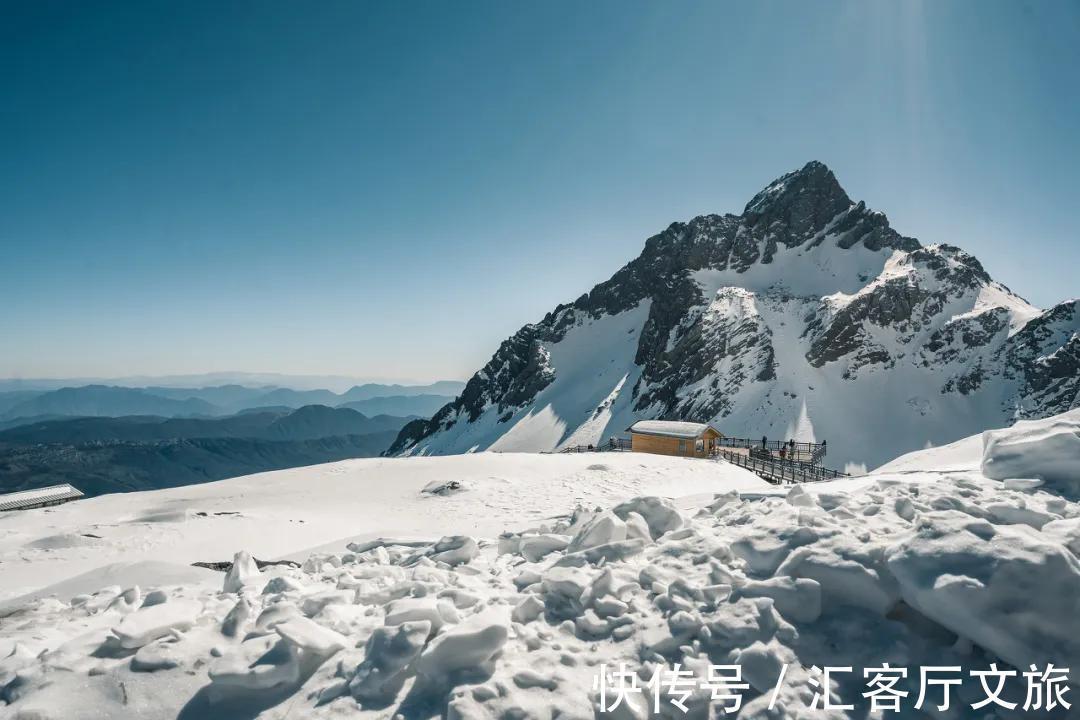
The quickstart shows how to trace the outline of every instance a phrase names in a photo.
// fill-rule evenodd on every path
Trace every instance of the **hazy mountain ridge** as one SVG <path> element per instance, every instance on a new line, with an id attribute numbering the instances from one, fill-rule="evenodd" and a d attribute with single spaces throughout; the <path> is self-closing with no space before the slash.
<path id="1" fill-rule="evenodd" d="M 377 396 L 362 400 L 347 402 L 338 405 L 339 408 L 349 408 L 370 416 L 383 414 L 398 415 L 413 415 L 423 417 L 429 417 L 446 404 L 454 399 L 454 395 L 421 394 L 406 396 Z"/>
<path id="2" fill-rule="evenodd" d="M 0 431 L 0 494 L 68 481 L 87 494 L 170 487 L 225 478 L 236 475 L 380 454 L 387 448 L 403 425 L 414 418 L 383 415 L 368 417 L 351 409 L 308 406 L 295 410 L 290 409 L 243 413 L 223 418 L 170 418 L 147 416 L 64 418 L 32 423 Z"/>
<path id="3" fill-rule="evenodd" d="M 107 441 L 72 444 L 0 445 L 0 491 L 8 492 L 61 483 L 71 483 L 90 496 L 116 492 L 159 489 L 212 481 L 248 474 L 354 458 L 377 456 L 396 437 L 396 431 L 389 430 L 362 435 L 345 435 L 299 440 L 269 440 L 242 437 L 182 438 L 144 442 L 124 441 Z"/>
<path id="4" fill-rule="evenodd" d="M 296 410 L 270 410 L 243 413 L 223 418 L 168 418 L 153 416 L 95 417 L 52 419 L 0 430 L 0 443 L 32 444 L 104 442 L 142 442 L 174 439 L 213 438 L 231 437 L 272 440 L 296 440 L 345 435 L 358 435 L 397 430 L 414 418 L 383 415 L 368 417 L 351 409 L 307 406 Z"/>
<path id="5" fill-rule="evenodd" d="M 455 401 L 426 421 L 416 421 L 404 428 L 390 452 L 448 453 L 475 450 L 551 450 L 567 444 L 600 442 L 642 417 L 716 420 L 729 435 L 829 439 L 834 460 L 876 464 L 928 443 L 940 444 L 1019 417 L 1039 417 L 1076 407 L 1080 385 L 1080 315 L 1074 300 L 1041 312 L 992 279 L 972 255 L 949 245 L 925 246 L 892 230 L 885 215 L 849 198 L 827 166 L 814 162 L 773 182 L 750 200 L 741 215 L 707 215 L 673 225 L 646 241 L 642 254 L 575 302 L 561 306 L 505 341 Z M 899 408 L 884 418 L 879 407 Z"/>
<path id="6" fill-rule="evenodd" d="M 12 406 L 4 415 L 9 418 L 28 417 L 44 415 L 113 416 L 145 414 L 182 417 L 219 414 L 219 409 L 207 402 L 195 397 L 176 399 L 159 396 L 140 389 L 115 387 L 99 385 L 91 385 L 78 388 L 63 388 L 26 399 Z"/>
<path id="7" fill-rule="evenodd" d="M 284 387 L 300 390 L 325 389 L 341 394 L 353 388 L 383 388 L 375 394 L 400 394 L 395 392 L 399 388 L 429 388 L 429 392 L 456 394 L 465 383 L 453 380 L 441 380 L 427 384 L 421 383 L 389 382 L 352 376 L 330 375 L 306 375 L 232 371 L 179 375 L 146 375 L 115 377 L 92 377 L 44 378 L 40 377 L 0 378 L 0 393 L 15 391 L 45 392 L 66 387 L 77 387 L 89 385 L 104 385 L 133 388 L 152 388 L 178 390 L 225 387 L 239 387 L 268 390 Z"/>
<path id="8" fill-rule="evenodd" d="M 136 388 L 108 385 L 73 386 L 50 390 L 14 390 L 0 393 L 0 422 L 10 427 L 18 418 L 77 417 L 95 416 L 110 417 L 145 415 L 172 417 L 207 417 L 232 415 L 246 410 L 276 406 L 296 409 L 309 405 L 339 406 L 348 404 L 363 414 L 429 415 L 462 390 L 465 384 L 454 381 L 440 381 L 432 384 L 415 386 L 368 384 L 355 386 L 340 394 L 324 389 L 308 390 L 274 387 L 251 387 L 235 385 L 189 388 L 154 386 Z"/>

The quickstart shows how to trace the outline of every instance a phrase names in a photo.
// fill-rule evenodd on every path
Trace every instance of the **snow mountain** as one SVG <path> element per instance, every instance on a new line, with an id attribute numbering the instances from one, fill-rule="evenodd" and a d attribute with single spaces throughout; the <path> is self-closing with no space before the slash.
<path id="1" fill-rule="evenodd" d="M 772 182 L 749 201 L 741 215 L 706 215 L 675 223 L 646 241 L 642 254 L 572 303 L 561 305 L 503 342 L 488 363 L 469 380 L 462 394 L 430 418 L 407 424 L 390 449 L 390 454 L 447 454 L 476 451 L 552 451 L 566 446 L 604 442 L 641 418 L 710 420 L 731 436 L 828 441 L 831 465 L 873 467 L 910 450 L 947 443 L 997 425 L 1064 412 L 1080 405 L 1080 299 L 1039 310 L 990 277 L 975 257 L 950 244 L 924 246 L 892 229 L 885 215 L 851 199 L 825 164 L 812 162 Z"/>

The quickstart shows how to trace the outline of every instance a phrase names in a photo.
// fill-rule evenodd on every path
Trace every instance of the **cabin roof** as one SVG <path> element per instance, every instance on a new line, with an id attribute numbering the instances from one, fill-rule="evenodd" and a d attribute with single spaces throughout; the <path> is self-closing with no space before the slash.
<path id="1" fill-rule="evenodd" d="M 681 421 L 647 420 L 641 420 L 636 422 L 627 430 L 632 433 L 671 437 L 686 439 L 698 438 L 710 428 L 719 434 L 723 434 L 710 424 Z"/>
<path id="2" fill-rule="evenodd" d="M 83 497 L 83 493 L 69 484 L 61 484 L 42 488 L 29 490 L 0 495 L 0 511 L 16 510 L 27 507 L 64 500 L 71 500 Z"/>

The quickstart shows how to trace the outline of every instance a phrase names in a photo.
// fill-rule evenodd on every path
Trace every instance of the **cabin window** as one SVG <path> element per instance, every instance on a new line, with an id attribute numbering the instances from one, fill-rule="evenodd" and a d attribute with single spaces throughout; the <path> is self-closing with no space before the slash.
<path id="1" fill-rule="evenodd" d="M 679 454 L 686 454 L 687 445 L 686 440 L 679 440 Z"/>
<path id="2" fill-rule="evenodd" d="M 695 449 L 697 453 L 703 453 L 704 451 L 705 442 L 704 439 L 696 439 Z"/>

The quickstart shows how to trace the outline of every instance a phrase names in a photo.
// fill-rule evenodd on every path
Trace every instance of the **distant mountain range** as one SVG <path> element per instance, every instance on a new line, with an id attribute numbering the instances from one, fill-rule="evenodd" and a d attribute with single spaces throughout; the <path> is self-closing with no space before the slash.
<path id="1" fill-rule="evenodd" d="M 391 393 L 381 392 L 377 394 L 393 394 L 395 388 L 430 387 L 432 392 L 443 392 L 434 388 L 445 382 L 448 386 L 461 385 L 456 381 L 440 381 L 427 385 L 415 383 L 388 382 L 349 376 L 331 375 L 297 375 L 277 373 L 260 373 L 233 371 L 182 375 L 150 376 L 59 378 L 0 378 L 0 392 L 23 390 L 47 391 L 67 387 L 76 387 L 88 385 L 105 385 L 136 388 L 158 387 L 175 388 L 201 388 L 236 385 L 253 388 L 269 388 L 286 387 L 299 390 L 326 389 L 340 393 L 357 386 L 370 386 L 388 389 Z"/>
<path id="2" fill-rule="evenodd" d="M 273 440 L 302 440 L 345 435 L 360 435 L 397 430 L 416 416 L 400 417 L 385 415 L 370 417 L 351 409 L 313 405 L 297 409 L 269 409 L 247 412 L 223 418 L 168 418 L 155 416 L 91 417 L 52 419 L 0 430 L 0 443 L 26 444 L 108 442 L 138 442 L 175 439 L 239 437 Z"/>
<path id="3" fill-rule="evenodd" d="M 417 416 L 396 417 L 383 414 L 370 417 L 351 409 L 311 405 L 298 408 L 268 408 L 217 418 L 172 418 L 156 416 L 90 417 L 47 419 L 0 430 L 0 494 L 68 481 L 88 495 L 122 491 L 170 487 L 283 468 L 377 455 L 387 448 L 402 426 Z"/>
<path id="4" fill-rule="evenodd" d="M 280 469 L 379 455 L 396 436 L 395 430 L 371 434 L 336 436 L 309 440 L 271 441 L 241 437 L 176 439 L 147 442 L 107 442 L 70 445 L 22 445 L 0 446 L 0 493 L 70 482 L 89 496 L 118 492 L 175 487 Z"/>
<path id="5" fill-rule="evenodd" d="M 359 383 L 339 393 L 327 389 L 230 384 L 190 387 L 164 383 L 139 387 L 97 384 L 50 388 L 51 381 L 25 381 L 44 385 L 0 391 L 0 494 L 68 481 L 88 495 L 176 486 L 289 467 L 380 455 L 409 421 L 428 417 L 464 389 L 464 383 L 444 380 L 426 385 Z M 0 387 L 11 387 L 23 381 L 0 381 Z"/>
<path id="6" fill-rule="evenodd" d="M 152 394 L 140 389 L 103 386 L 87 386 L 76 388 L 65 388 L 24 398 L 7 409 L 3 416 L 8 419 L 51 415 L 86 416 L 118 416 L 144 414 L 177 417 L 222 414 L 217 407 L 197 397 L 175 399 Z"/>
<path id="7" fill-rule="evenodd" d="M 343 403 L 337 407 L 353 409 L 366 415 L 412 415 L 424 418 L 429 417 L 449 401 L 453 396 L 430 394 L 421 395 L 373 397 L 368 399 Z"/>
<path id="8" fill-rule="evenodd" d="M 110 385 L 90 385 L 49 390 L 11 390 L 0 393 L 0 428 L 15 425 L 19 419 L 39 420 L 62 417 L 111 417 L 146 415 L 177 418 L 227 416 L 254 408 L 282 407 L 295 409 L 310 405 L 345 406 L 367 415 L 427 416 L 452 399 L 464 388 L 464 384 L 456 381 L 441 381 L 432 384 L 414 386 L 375 384 L 357 385 L 340 394 L 324 389 L 298 389 L 279 387 L 251 387 L 240 385 L 225 385 L 193 388 L 158 386 L 136 388 Z"/>

